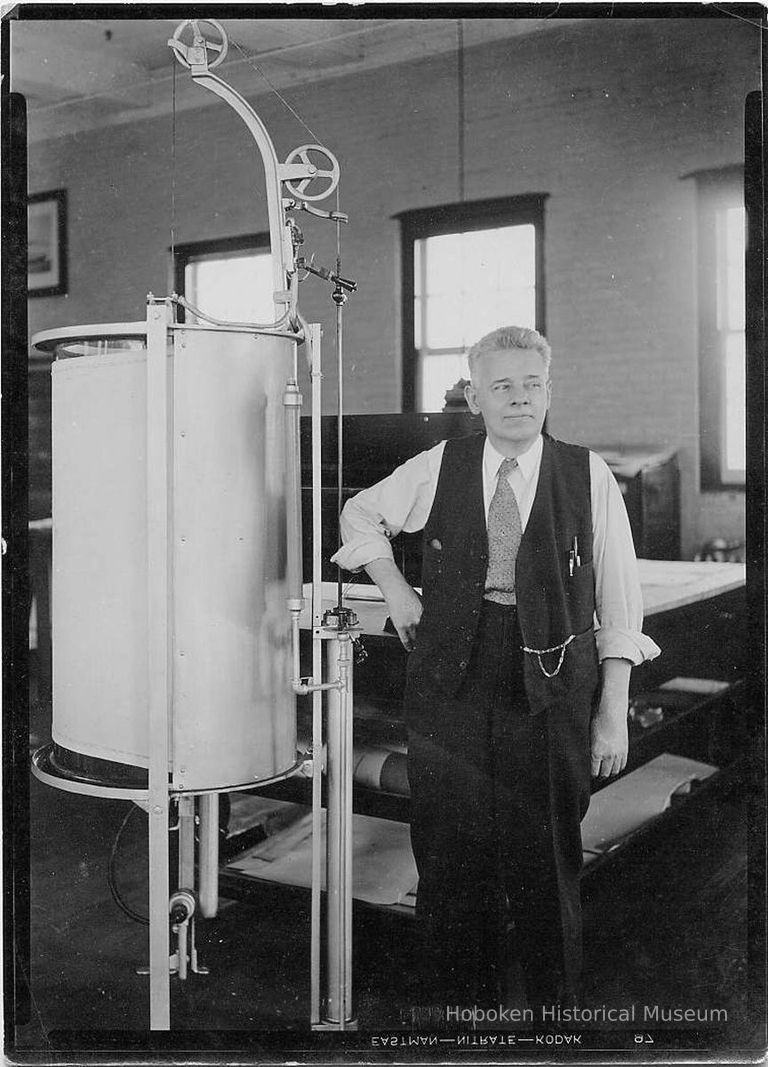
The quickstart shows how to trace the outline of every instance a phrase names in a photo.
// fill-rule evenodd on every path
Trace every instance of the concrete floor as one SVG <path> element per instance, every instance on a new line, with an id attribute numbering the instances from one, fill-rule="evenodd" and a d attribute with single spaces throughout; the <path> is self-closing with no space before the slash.
<path id="1" fill-rule="evenodd" d="M 737 774 L 730 787 L 707 799 L 695 799 L 666 830 L 639 838 L 622 856 L 584 879 L 586 1006 L 664 1005 L 726 1009 L 728 1020 L 711 1029 L 655 1032 L 657 1046 L 727 1049 L 761 1047 L 763 1036 L 749 1007 L 747 884 L 747 825 L 755 822 L 754 800 Z M 148 979 L 135 973 L 148 957 L 146 928 L 123 915 L 111 898 L 105 878 L 110 849 L 129 805 L 122 801 L 98 800 L 54 790 L 33 779 L 30 784 L 30 855 L 28 999 L 21 993 L 7 1044 L 17 1058 L 54 1063 L 67 1048 L 127 1052 L 148 1040 Z M 158 1048 L 244 1049 L 256 1057 L 268 1049 L 315 1048 L 325 1037 L 309 1033 L 309 918 L 306 894 L 257 885 L 245 900 L 225 901 L 218 918 L 200 923 L 198 953 L 211 974 L 172 982 L 172 1033 L 155 1043 Z M 354 972 L 356 1009 L 364 1047 L 369 1034 L 409 1030 L 411 1017 L 408 978 L 412 965 L 408 920 L 360 907 L 355 912 Z M 122 892 L 135 908 L 146 913 L 146 816 L 137 810 L 121 842 L 116 868 Z M 630 1031 L 608 1025 L 599 1036 L 617 1048 L 633 1048 Z M 45 714 L 39 712 L 32 728 L 39 742 L 46 729 Z"/>

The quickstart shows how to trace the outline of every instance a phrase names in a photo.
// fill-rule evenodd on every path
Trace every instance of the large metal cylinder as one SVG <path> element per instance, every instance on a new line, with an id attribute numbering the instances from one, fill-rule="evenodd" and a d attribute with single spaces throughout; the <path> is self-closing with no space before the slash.
<path id="1" fill-rule="evenodd" d="M 168 371 L 169 520 L 168 557 L 170 599 L 172 706 L 170 740 L 172 787 L 192 791 L 231 788 L 281 775 L 296 761 L 295 706 L 290 685 L 290 622 L 286 607 L 286 515 L 283 394 L 294 364 L 291 338 L 204 327 L 169 328 Z M 64 751 L 143 769 L 149 765 L 147 709 L 147 343 L 119 338 L 113 325 L 107 342 L 95 337 L 58 345 L 53 374 L 53 742 Z"/>

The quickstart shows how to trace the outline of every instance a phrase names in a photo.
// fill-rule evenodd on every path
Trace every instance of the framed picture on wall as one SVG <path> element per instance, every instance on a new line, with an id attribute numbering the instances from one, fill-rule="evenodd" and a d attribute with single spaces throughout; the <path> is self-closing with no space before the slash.
<path id="1" fill-rule="evenodd" d="M 67 290 L 67 196 L 66 191 L 61 189 L 28 196 L 28 290 L 30 296 L 51 296 L 64 294 Z"/>

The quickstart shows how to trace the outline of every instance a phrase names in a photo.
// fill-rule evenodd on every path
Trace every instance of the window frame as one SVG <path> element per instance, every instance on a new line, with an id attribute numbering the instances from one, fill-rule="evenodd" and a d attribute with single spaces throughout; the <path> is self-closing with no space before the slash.
<path id="1" fill-rule="evenodd" d="M 743 201 L 744 185 L 744 169 L 741 163 L 720 168 L 700 171 L 688 176 L 695 179 L 697 202 L 697 259 L 699 406 L 700 486 L 702 492 L 738 491 L 745 489 L 746 471 L 740 476 L 726 478 L 723 470 L 726 426 L 723 409 L 725 352 L 723 341 L 725 334 L 718 326 L 718 292 L 717 225 L 719 211 L 724 207 L 733 205 L 734 193 Z"/>
<path id="2" fill-rule="evenodd" d="M 414 412 L 416 408 L 416 392 L 418 353 L 414 343 L 415 330 L 414 309 L 415 284 L 414 269 L 414 246 L 416 241 L 428 237 L 516 225 L 533 225 L 535 230 L 535 325 L 537 330 L 545 333 L 544 250 L 544 211 L 548 193 L 530 193 L 516 196 L 455 203 L 405 211 L 396 215 L 401 227 L 401 317 L 402 329 L 401 352 L 402 385 L 401 406 L 403 412 Z"/>
<path id="3" fill-rule="evenodd" d="M 171 248 L 174 292 L 185 297 L 185 277 L 186 267 L 193 261 L 211 258 L 221 258 L 239 253 L 271 251 L 271 240 L 268 232 L 259 232 L 177 244 Z M 177 308 L 178 322 L 185 322 L 185 309 L 180 304 Z"/>

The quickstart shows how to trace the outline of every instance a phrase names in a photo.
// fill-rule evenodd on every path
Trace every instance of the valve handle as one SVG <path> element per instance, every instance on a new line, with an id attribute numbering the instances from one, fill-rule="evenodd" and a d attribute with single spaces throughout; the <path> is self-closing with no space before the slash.
<path id="1" fill-rule="evenodd" d="M 339 162 L 333 154 L 323 146 L 316 144 L 307 144 L 294 149 L 285 161 L 286 165 L 301 163 L 314 167 L 315 171 L 312 176 L 295 181 L 286 181 L 285 185 L 290 194 L 303 201 L 313 201 L 325 199 L 335 190 L 339 182 L 340 172 Z M 309 192 L 307 188 L 323 179 L 329 184 L 319 192 Z M 319 161 L 310 159 L 310 151 L 321 156 Z"/>
<path id="2" fill-rule="evenodd" d="M 168 44 L 174 51 L 178 59 L 185 67 L 189 68 L 193 65 L 189 57 L 191 50 L 196 48 L 203 49 L 203 54 L 200 58 L 205 60 L 209 69 L 213 69 L 222 63 L 228 51 L 228 40 L 224 27 L 215 19 L 187 19 L 178 26 L 172 37 L 168 40 Z M 201 29 L 201 25 L 212 28 L 218 36 L 219 40 L 207 38 Z M 188 46 L 183 40 L 183 36 L 190 27 L 192 31 L 192 43 Z M 207 62 L 208 51 L 218 53 L 212 61 Z"/>

